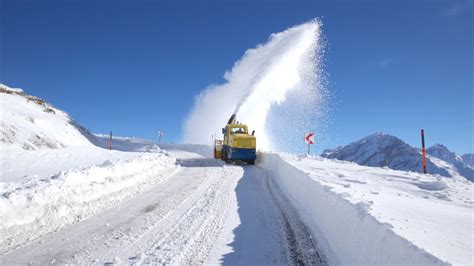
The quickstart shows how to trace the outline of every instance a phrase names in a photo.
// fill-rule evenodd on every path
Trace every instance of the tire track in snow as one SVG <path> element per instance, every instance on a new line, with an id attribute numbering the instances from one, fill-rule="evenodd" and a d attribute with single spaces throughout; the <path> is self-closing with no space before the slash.
<path id="1" fill-rule="evenodd" d="M 207 184 L 203 186 L 202 190 L 198 191 L 188 198 L 180 205 L 178 210 L 164 219 L 156 229 L 156 233 L 153 238 L 147 244 L 148 247 L 140 259 L 140 263 L 149 264 L 202 264 L 213 245 L 215 240 L 221 231 L 226 219 L 228 207 L 229 198 L 232 188 L 232 175 L 238 175 L 238 172 L 226 170 L 231 168 L 227 167 L 218 169 L 211 169 L 209 175 L 211 178 Z"/>
<path id="2" fill-rule="evenodd" d="M 288 260 L 291 264 L 298 265 L 323 265 L 327 264 L 323 256 L 321 255 L 317 245 L 317 242 L 303 222 L 296 211 L 283 194 L 273 178 L 268 175 L 267 171 L 263 170 L 266 182 L 266 187 L 275 205 L 279 212 L 280 219 L 286 235 L 288 252 Z"/>
<path id="3" fill-rule="evenodd" d="M 198 187 L 191 192 L 163 217 L 138 236 L 126 245 L 120 245 L 113 249 L 109 249 L 99 257 L 98 261 L 109 263 L 120 262 L 127 262 L 133 264 L 178 264 L 203 263 L 216 238 L 220 232 L 225 221 L 229 202 L 229 196 L 232 192 L 232 184 L 233 176 L 238 177 L 240 168 L 223 167 L 221 162 L 209 159 L 194 157 L 177 161 L 183 166 L 180 175 L 188 176 L 194 172 L 195 177 L 186 178 L 190 181 L 198 179 Z M 150 205 L 142 210 L 146 212 L 151 209 L 155 212 L 160 212 L 160 206 Z M 175 193 L 183 193 L 178 189 Z"/>
<path id="4" fill-rule="evenodd" d="M 190 199 L 199 198 L 215 181 L 223 178 L 213 171 L 221 168 L 222 164 L 216 165 L 209 165 L 210 161 L 194 154 L 182 152 L 178 154 L 184 158 L 189 158 L 188 163 L 181 166 L 180 170 L 166 181 L 153 187 L 149 190 L 121 203 L 109 210 L 83 221 L 64 228 L 60 231 L 46 236 L 4 256 L 0 257 L 2 264 L 22 263 L 26 264 L 30 263 L 42 265 L 52 263 L 69 264 L 114 263 L 127 262 L 132 263 L 141 261 L 142 254 L 136 250 L 146 250 L 148 244 L 152 239 L 156 239 L 156 229 L 166 219 L 190 204 Z"/>

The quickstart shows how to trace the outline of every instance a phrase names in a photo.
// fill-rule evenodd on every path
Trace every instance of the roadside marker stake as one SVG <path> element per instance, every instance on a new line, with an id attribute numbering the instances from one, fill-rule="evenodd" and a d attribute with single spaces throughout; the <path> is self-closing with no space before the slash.
<path id="1" fill-rule="evenodd" d="M 427 173 L 426 160 L 426 153 L 425 144 L 424 135 L 424 131 L 425 130 L 421 129 L 421 133 L 422 147 L 422 154 L 423 170 L 425 175 Z"/>
<path id="2" fill-rule="evenodd" d="M 109 150 L 112 150 L 112 131 L 110 131 L 109 144 Z"/>

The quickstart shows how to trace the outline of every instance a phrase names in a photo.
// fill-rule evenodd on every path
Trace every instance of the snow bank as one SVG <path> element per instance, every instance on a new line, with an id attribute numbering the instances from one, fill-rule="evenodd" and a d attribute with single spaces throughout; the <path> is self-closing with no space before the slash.
<path id="1" fill-rule="evenodd" d="M 0 183 L 0 254 L 7 252 L 12 248 L 25 243 L 42 235 L 59 229 L 64 226 L 84 219 L 100 211 L 110 207 L 122 200 L 141 192 L 151 186 L 168 178 L 176 168 L 174 156 L 164 153 L 150 153 L 130 160 L 113 162 L 106 160 L 100 165 L 66 171 L 47 178 L 35 178 L 15 183 Z"/>
<path id="2" fill-rule="evenodd" d="M 108 160 L 112 162 L 128 160 L 142 155 L 145 153 L 131 152 L 125 152 L 105 149 L 93 146 L 84 147 L 80 146 L 73 146 L 60 149 L 45 149 L 28 151 L 15 149 L 11 150 L 6 150 L 0 151 L 0 166 L 2 169 L 0 172 L 0 187 L 2 183 L 13 182 L 18 182 L 36 178 L 48 177 L 56 174 L 61 171 L 65 171 L 80 167 L 84 167 L 103 164 L 104 160 Z"/>
<path id="3" fill-rule="evenodd" d="M 369 213 L 369 205 L 362 202 L 356 203 L 346 200 L 344 196 L 333 191 L 326 183 L 315 180 L 306 173 L 287 162 L 278 154 L 261 154 L 259 165 L 271 172 L 292 203 L 298 210 L 306 224 L 318 238 L 322 240 L 322 247 L 330 260 L 335 264 L 382 265 L 441 265 L 446 263 L 395 233 L 391 225 L 387 223 L 382 223 Z M 324 169 L 313 169 L 313 171 L 324 171 Z M 439 187 L 434 184 L 434 188 Z"/>

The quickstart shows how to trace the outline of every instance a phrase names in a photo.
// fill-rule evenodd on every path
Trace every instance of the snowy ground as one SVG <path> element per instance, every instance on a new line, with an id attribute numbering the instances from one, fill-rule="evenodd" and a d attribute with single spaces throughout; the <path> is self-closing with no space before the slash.
<path id="1" fill-rule="evenodd" d="M 333 259 L 347 265 L 356 262 L 366 264 L 387 264 L 398 263 L 405 264 L 440 263 L 433 256 L 442 261 L 454 264 L 472 265 L 474 236 L 473 225 L 474 185 L 459 175 L 451 178 L 372 167 L 366 167 L 351 163 L 314 157 L 303 157 L 287 155 L 264 155 L 262 165 L 276 172 L 275 176 L 301 214 L 309 225 L 314 225 L 315 231 L 327 243 L 329 248 L 326 253 L 333 254 Z"/>
<path id="2" fill-rule="evenodd" d="M 209 147 L 188 145 L 166 146 L 170 151 L 140 152 L 128 152 L 136 155 L 130 159 L 70 169 L 49 177 L 37 177 L 2 184 L 0 201 L 1 233 L 0 264 L 26 263 L 93 264 L 124 263 L 153 264 L 296 264 L 362 264 L 367 265 L 471 264 L 473 236 L 472 225 L 472 184 L 461 177 L 448 178 L 370 167 L 315 157 L 302 157 L 278 154 L 260 154 L 258 166 L 225 165 L 220 161 L 208 158 Z M 140 149 L 149 144 L 136 140 L 130 149 Z"/>
<path id="3" fill-rule="evenodd" d="M 284 264 L 302 262 L 314 264 L 324 264 L 324 257 L 318 253 L 317 241 L 311 235 L 271 178 L 264 170 L 252 166 L 224 165 L 219 161 L 203 157 L 195 153 L 175 150 L 170 152 L 177 158 L 177 171 L 161 182 L 156 182 L 150 189 L 119 203 L 99 214 L 65 227 L 59 231 L 46 235 L 1 255 L 2 264 L 21 263 L 45 264 L 50 263 L 71 264 L 105 263 L 153 263 L 191 264 L 195 263 L 266 264 Z"/>
<path id="4" fill-rule="evenodd" d="M 151 153 L 136 157 L 132 159 L 113 162 L 107 160 L 100 165 L 82 167 L 60 172 L 51 176 L 35 177 L 17 182 L 0 183 L 0 254 L 48 233 L 58 230 L 65 226 L 75 222 L 80 221 L 111 207 L 123 200 L 145 191 L 154 184 L 162 182 L 168 178 L 176 168 L 175 158 L 165 153 Z"/>

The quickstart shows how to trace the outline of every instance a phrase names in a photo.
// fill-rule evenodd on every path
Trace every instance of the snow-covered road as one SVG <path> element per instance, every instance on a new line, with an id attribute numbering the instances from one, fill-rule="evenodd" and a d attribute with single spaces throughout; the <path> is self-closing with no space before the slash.
<path id="1" fill-rule="evenodd" d="M 197 154 L 183 151 L 171 151 L 178 159 L 179 170 L 170 178 L 104 212 L 45 236 L 0 257 L 0 263 L 5 265 L 22 263 L 45 264 L 53 263 L 68 264 L 150 263 L 181 264 L 213 264 L 217 263 L 236 264 L 291 264 L 295 263 L 320 264 L 324 261 L 317 252 L 316 243 L 270 176 L 261 168 L 250 166 L 225 165 L 218 161 L 203 157 Z"/>

